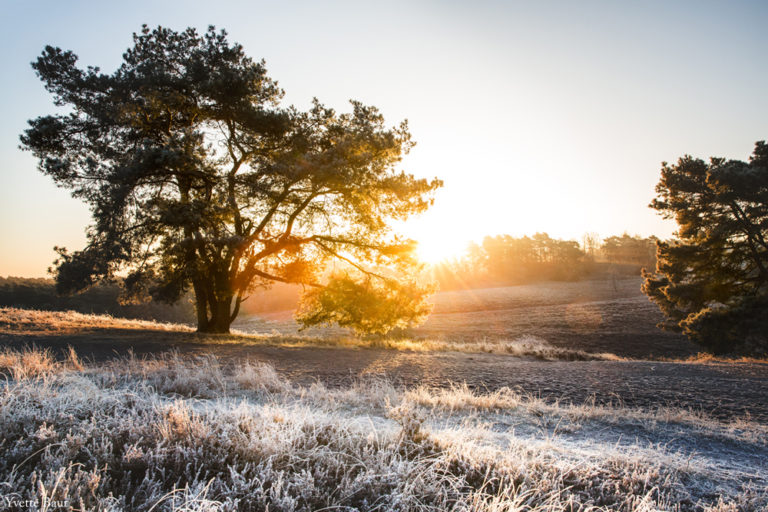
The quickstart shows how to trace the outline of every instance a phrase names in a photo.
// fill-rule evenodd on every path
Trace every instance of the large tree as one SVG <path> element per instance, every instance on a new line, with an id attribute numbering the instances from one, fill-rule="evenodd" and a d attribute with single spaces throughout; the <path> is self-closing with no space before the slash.
<path id="1" fill-rule="evenodd" d="M 676 165 L 663 164 L 656 198 L 650 205 L 665 217 L 676 220 L 679 227 L 676 239 L 657 243 L 657 265 L 655 274 L 645 273 L 644 290 L 659 306 L 667 318 L 666 327 L 681 330 L 704 347 L 717 353 L 734 352 L 765 353 L 768 348 L 768 145 L 758 141 L 749 162 L 713 158 L 708 162 L 688 156 L 679 159 Z"/>
<path id="2" fill-rule="evenodd" d="M 130 297 L 175 301 L 189 291 L 194 295 L 200 332 L 227 332 L 249 290 L 276 281 L 303 284 L 314 290 L 301 310 L 305 324 L 335 320 L 362 330 L 384 331 L 422 318 L 428 310 L 424 302 L 426 290 L 406 279 L 412 264 L 413 242 L 393 236 L 390 227 L 392 219 L 403 219 L 428 208 L 441 181 L 418 179 L 394 168 L 413 145 L 406 123 L 387 128 L 378 109 L 352 101 L 352 112 L 340 114 L 316 101 L 308 112 L 279 105 L 283 92 L 267 75 L 263 63 L 248 58 L 240 45 L 229 43 L 225 32 L 210 27 L 203 35 L 191 28 L 182 32 L 144 27 L 124 54 L 122 65 L 110 75 L 95 67 L 79 68 L 74 53 L 48 46 L 32 66 L 63 113 L 35 118 L 20 139 L 39 159 L 41 171 L 89 205 L 93 216 L 85 248 L 72 253 L 60 247 L 55 269 L 59 291 L 78 292 L 100 281 L 120 281 Z M 333 276 L 327 270 L 330 259 L 342 262 Z M 377 320 L 365 316 L 380 313 L 384 303 L 388 304 L 387 314 Z M 360 301 L 362 295 L 376 297 L 382 304 Z"/>

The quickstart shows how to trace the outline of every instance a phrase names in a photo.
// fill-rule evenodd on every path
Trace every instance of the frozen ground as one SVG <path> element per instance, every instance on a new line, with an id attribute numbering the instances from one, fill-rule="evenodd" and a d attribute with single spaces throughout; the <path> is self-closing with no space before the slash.
<path id="1" fill-rule="evenodd" d="M 71 503 L 81 510 L 333 510 L 592 511 L 596 510 L 655 511 L 763 511 L 768 504 L 768 427 L 755 419 L 721 420 L 703 413 L 667 407 L 554 403 L 506 388 L 481 393 L 462 385 L 437 388 L 419 385 L 403 389 L 373 375 L 357 379 L 342 388 L 329 388 L 320 383 L 301 385 L 281 377 L 266 364 L 223 364 L 213 356 L 126 357 L 87 366 L 71 354 L 58 364 L 46 353 L 5 351 L 0 357 L 0 371 L 8 377 L 0 386 L 0 426 L 4 433 L 0 458 L 0 492 L 40 504 L 48 500 Z"/>
<path id="2" fill-rule="evenodd" d="M 358 346 L 319 346 L 315 341 L 290 335 L 200 337 L 187 328 L 82 315 L 3 310 L 0 316 L 0 374 L 0 491 L 0 496 L 31 500 L 44 510 L 46 500 L 67 499 L 77 510 L 333 510 L 594 511 L 765 511 L 768 505 L 768 364 L 759 362 L 666 362 L 595 355 L 594 360 L 541 360 L 578 357 L 598 349 L 615 352 L 627 335 L 640 348 L 648 339 L 655 349 L 683 346 L 677 355 L 694 354 L 673 335 L 654 333 L 647 322 L 654 313 L 637 297 L 582 296 L 582 282 L 551 291 L 537 304 L 543 289 L 500 289 L 444 299 L 431 328 L 456 330 L 457 338 L 401 345 L 420 350 L 390 350 Z M 292 327 L 286 322 L 260 320 L 255 325 Z M 50 354 L 23 350 L 30 345 L 50 349 Z M 454 343 L 463 351 L 444 350 Z M 333 345 L 333 330 L 324 339 Z M 613 288 L 597 287 L 610 296 Z M 73 346 L 80 358 L 69 356 Z"/>

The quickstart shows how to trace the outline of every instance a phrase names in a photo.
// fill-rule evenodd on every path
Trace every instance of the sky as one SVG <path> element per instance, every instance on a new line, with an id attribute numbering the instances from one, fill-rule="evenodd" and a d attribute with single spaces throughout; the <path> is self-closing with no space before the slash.
<path id="1" fill-rule="evenodd" d="M 306 109 L 314 96 L 340 111 L 349 110 L 349 98 L 377 106 L 392 126 L 407 118 L 416 146 L 399 167 L 420 177 L 440 177 L 445 183 L 429 212 L 396 227 L 401 232 L 420 241 L 424 257 L 450 256 L 487 235 L 548 233 L 554 237 L 579 239 L 583 233 L 672 236 L 675 226 L 649 210 L 662 161 L 674 162 L 683 154 L 748 159 L 755 141 L 768 138 L 768 29 L 768 2 L 650 1 L 646 2 L 454 1 L 323 2 L 197 1 L 67 2 L 1 0 L 0 57 L 0 275 L 43 276 L 55 257 L 53 246 L 82 249 L 90 216 L 87 208 L 36 170 L 35 158 L 17 148 L 28 119 L 54 112 L 52 100 L 29 66 L 47 44 L 74 51 L 82 64 L 113 71 L 143 23 L 181 30 L 190 25 L 201 30 L 212 24 L 224 29 L 254 58 L 266 60 L 268 72 L 286 92 L 285 103 Z"/>

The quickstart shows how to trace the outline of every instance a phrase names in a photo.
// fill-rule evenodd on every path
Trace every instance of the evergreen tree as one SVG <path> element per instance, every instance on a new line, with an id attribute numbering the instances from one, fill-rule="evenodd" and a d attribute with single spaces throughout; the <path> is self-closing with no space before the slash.
<path id="1" fill-rule="evenodd" d="M 392 235 L 389 221 L 427 210 L 441 181 L 418 179 L 394 168 L 413 145 L 406 122 L 389 129 L 377 109 L 352 101 L 352 112 L 340 114 L 316 101 L 308 112 L 279 106 L 283 92 L 267 74 L 263 63 L 248 58 L 239 44 L 229 44 L 225 32 L 211 28 L 201 35 L 191 28 L 181 32 L 143 27 L 115 73 L 105 74 L 95 67 L 79 68 L 74 53 L 49 46 L 32 65 L 59 107 L 69 107 L 66 113 L 35 118 L 20 139 L 39 159 L 41 171 L 89 205 L 93 215 L 86 248 L 75 252 L 60 249 L 55 271 L 60 292 L 76 292 L 101 281 L 120 281 L 131 298 L 153 297 L 172 302 L 191 289 L 196 303 L 198 330 L 205 332 L 227 332 L 249 290 L 276 281 L 303 284 L 326 293 L 313 292 L 303 307 L 305 324 L 345 318 L 345 326 L 382 331 L 421 319 L 430 310 L 424 302 L 427 290 L 403 278 L 413 266 L 413 242 Z M 372 291 L 379 300 L 392 302 L 385 320 L 360 319 L 378 313 L 382 306 L 363 309 L 359 294 Z M 334 282 L 323 273 L 328 260 L 343 261 L 344 269 Z M 354 291 L 343 301 L 338 296 L 344 289 Z M 384 275 L 375 268 L 396 269 Z M 404 292 L 408 300 L 396 300 Z M 342 314 L 354 308 L 354 316 Z"/>
<path id="2" fill-rule="evenodd" d="M 768 145 L 758 141 L 749 162 L 713 158 L 708 162 L 685 155 L 674 165 L 663 164 L 656 197 L 650 206 L 658 211 L 666 218 L 675 219 L 679 227 L 676 239 L 658 243 L 656 274 L 646 273 L 643 289 L 667 317 L 666 327 L 680 330 L 709 350 L 719 353 L 736 352 L 765 353 L 768 345 Z"/>

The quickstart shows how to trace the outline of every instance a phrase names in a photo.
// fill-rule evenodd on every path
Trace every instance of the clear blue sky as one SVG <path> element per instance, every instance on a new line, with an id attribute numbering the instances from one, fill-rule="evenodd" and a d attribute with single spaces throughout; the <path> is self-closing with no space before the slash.
<path id="1" fill-rule="evenodd" d="M 687 154 L 747 159 L 756 140 L 768 139 L 768 2 L 490 2 L 164 2 L 56 2 L 4 0 L 2 6 L 0 105 L 0 275 L 42 276 L 54 257 L 53 245 L 81 248 L 90 212 L 36 171 L 36 161 L 18 149 L 18 138 L 28 119 L 53 111 L 51 100 L 29 66 L 47 43 L 75 51 L 82 65 L 97 65 L 107 72 L 113 70 L 141 24 L 225 28 L 254 58 L 265 58 L 270 75 L 287 91 L 286 101 L 305 108 L 313 97 L 342 110 L 351 97 L 379 107 L 392 124 L 408 117 L 417 146 L 402 167 L 421 176 L 438 176 L 446 182 L 432 211 L 400 228 L 436 251 L 454 251 L 487 234 L 548 232 L 555 237 L 578 238 L 584 231 L 670 235 L 674 226 L 658 218 L 646 205 L 652 199 L 661 161 Z"/>

